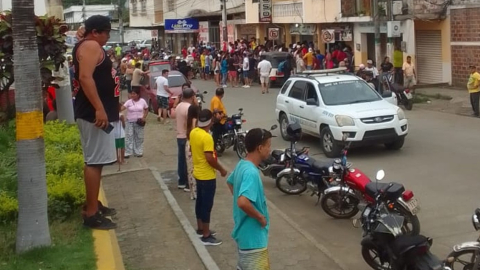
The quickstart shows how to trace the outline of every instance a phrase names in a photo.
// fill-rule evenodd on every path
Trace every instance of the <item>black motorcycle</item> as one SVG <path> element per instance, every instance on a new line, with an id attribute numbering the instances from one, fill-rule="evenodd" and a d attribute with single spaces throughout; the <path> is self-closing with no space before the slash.
<path id="1" fill-rule="evenodd" d="M 361 217 L 353 222 L 355 227 L 361 226 L 363 230 L 363 238 L 361 242 L 362 250 L 362 256 L 367 264 L 375 270 L 452 270 L 429 251 L 432 244 L 432 239 L 421 235 L 406 235 L 404 224 L 404 217 L 389 210 L 388 206 L 385 202 L 398 197 L 401 190 L 397 188 L 395 183 L 391 183 L 386 186 L 380 185 L 383 189 L 377 189 L 375 203 L 367 205 L 359 206 L 363 208 Z M 383 179 L 384 175 L 383 169 L 377 173 L 377 181 Z"/>
<path id="2" fill-rule="evenodd" d="M 399 105 L 403 105 L 407 110 L 412 110 L 413 108 L 413 96 L 410 89 L 404 87 L 394 82 L 393 83 L 393 78 L 392 74 L 389 73 L 382 76 L 382 82 L 384 91 L 388 90 L 394 93 L 395 93 Z"/>
<path id="3" fill-rule="evenodd" d="M 196 95 L 197 102 L 200 109 L 201 111 L 203 106 L 202 104 L 205 103 L 204 99 L 204 95 L 208 93 L 209 92 L 205 91 L 202 93 L 201 94 L 199 90 Z"/>
<path id="4" fill-rule="evenodd" d="M 233 146 L 235 151 L 240 159 L 243 159 L 246 155 L 245 138 L 247 131 L 242 129 L 242 124 L 247 121 L 242 119 L 243 113 L 243 108 L 239 108 L 239 112 L 237 114 L 233 114 L 226 122 L 226 127 L 224 132 L 219 138 L 215 149 L 217 153 L 223 153 L 227 149 Z"/>

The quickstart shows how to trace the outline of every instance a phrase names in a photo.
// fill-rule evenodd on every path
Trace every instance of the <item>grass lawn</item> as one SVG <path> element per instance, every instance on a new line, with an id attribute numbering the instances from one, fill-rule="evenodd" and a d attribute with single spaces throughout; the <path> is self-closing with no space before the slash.
<path id="1" fill-rule="evenodd" d="M 8 226 L 0 225 L 0 269 L 5 270 L 42 270 L 47 269 L 64 270 L 92 270 L 96 269 L 96 256 L 94 251 L 92 231 L 82 226 L 80 218 L 73 218 L 64 222 L 55 222 L 50 225 L 50 231 L 52 239 L 52 246 L 35 249 L 20 255 L 15 254 L 15 226 L 11 225 Z"/>

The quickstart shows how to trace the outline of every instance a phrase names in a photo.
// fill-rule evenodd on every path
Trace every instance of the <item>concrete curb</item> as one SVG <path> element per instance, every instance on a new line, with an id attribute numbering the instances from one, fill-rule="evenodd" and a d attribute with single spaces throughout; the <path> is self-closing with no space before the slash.
<path id="1" fill-rule="evenodd" d="M 140 167 L 142 168 L 137 168 L 125 170 L 119 171 L 108 173 L 102 174 L 102 177 L 107 177 L 109 176 L 121 174 L 133 172 L 145 170 L 148 170 L 148 167 Z"/>
<path id="2" fill-rule="evenodd" d="M 123 260 L 116 235 L 115 230 L 110 230 L 106 231 L 102 230 L 91 230 L 94 238 L 94 248 L 97 258 L 96 266 L 97 270 L 125 270 Z M 108 205 L 108 204 L 103 187 L 100 187 L 99 199 L 104 205 Z"/>
<path id="3" fill-rule="evenodd" d="M 203 263 L 207 270 L 220 270 L 220 269 L 209 253 L 205 246 L 200 242 L 195 230 L 174 197 L 170 191 L 168 187 L 164 182 L 160 174 L 156 168 L 151 167 L 150 169 L 153 175 L 159 184 L 171 208 L 182 225 L 184 230 L 189 238 L 196 251 Z"/>

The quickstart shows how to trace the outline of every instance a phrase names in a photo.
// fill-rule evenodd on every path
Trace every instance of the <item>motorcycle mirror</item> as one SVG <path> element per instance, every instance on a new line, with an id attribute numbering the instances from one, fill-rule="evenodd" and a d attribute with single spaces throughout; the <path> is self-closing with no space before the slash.
<path id="1" fill-rule="evenodd" d="M 358 219 L 353 219 L 352 222 L 353 227 L 356 228 L 360 228 L 361 226 L 361 221 Z"/>
<path id="2" fill-rule="evenodd" d="M 379 170 L 376 175 L 376 180 L 379 181 L 383 180 L 383 179 L 385 176 L 385 171 L 383 170 Z"/>
<path id="3" fill-rule="evenodd" d="M 272 125 L 270 129 L 270 131 L 277 129 L 279 127 L 276 125 Z"/>

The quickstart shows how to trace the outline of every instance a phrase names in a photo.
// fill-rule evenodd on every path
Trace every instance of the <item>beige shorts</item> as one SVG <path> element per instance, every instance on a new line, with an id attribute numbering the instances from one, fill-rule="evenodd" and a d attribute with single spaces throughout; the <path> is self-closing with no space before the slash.
<path id="1" fill-rule="evenodd" d="M 267 76 L 260 76 L 260 81 L 263 85 L 265 82 L 265 84 L 269 83 L 269 77 Z"/>
<path id="2" fill-rule="evenodd" d="M 416 81 L 414 77 L 415 76 L 405 76 L 404 82 L 404 86 L 405 88 L 409 88 L 413 87 L 416 83 Z"/>

